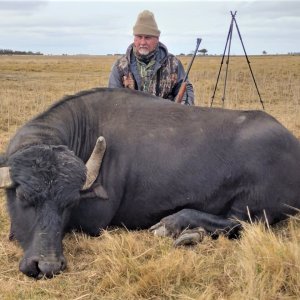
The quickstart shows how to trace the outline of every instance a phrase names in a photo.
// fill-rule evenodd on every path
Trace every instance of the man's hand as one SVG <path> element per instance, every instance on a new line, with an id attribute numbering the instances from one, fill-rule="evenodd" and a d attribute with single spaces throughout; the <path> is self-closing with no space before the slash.
<path id="1" fill-rule="evenodd" d="M 135 83 L 133 78 L 131 74 L 127 75 L 129 76 L 123 76 L 123 84 L 125 88 L 128 88 L 135 89 Z"/>

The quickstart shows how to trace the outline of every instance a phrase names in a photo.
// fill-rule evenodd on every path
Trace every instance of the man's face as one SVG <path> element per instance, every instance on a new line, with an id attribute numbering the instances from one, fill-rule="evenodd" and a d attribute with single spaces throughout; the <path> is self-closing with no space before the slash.
<path id="1" fill-rule="evenodd" d="M 155 50 L 159 41 L 159 38 L 157 37 L 145 35 L 135 35 L 134 38 L 134 44 L 138 53 L 141 55 L 147 55 L 151 52 Z"/>

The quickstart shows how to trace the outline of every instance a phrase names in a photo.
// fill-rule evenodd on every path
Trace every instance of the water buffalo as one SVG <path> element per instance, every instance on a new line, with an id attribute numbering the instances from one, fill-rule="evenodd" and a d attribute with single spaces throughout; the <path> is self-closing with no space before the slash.
<path id="1" fill-rule="evenodd" d="M 78 229 L 91 235 L 98 235 L 101 229 L 110 226 L 125 226 L 129 229 L 151 229 L 154 233 L 170 235 L 177 239 L 177 244 L 184 244 L 196 233 L 236 235 L 241 227 L 239 221 L 260 220 L 273 224 L 296 212 L 295 208 L 300 208 L 300 144 L 297 138 L 272 117 L 261 111 L 243 111 L 182 106 L 139 92 L 123 89 L 108 89 L 104 88 L 82 92 L 74 96 L 69 96 L 58 102 L 49 109 L 22 126 L 11 140 L 6 151 L 6 159 L 1 170 L 1 185 L 6 188 L 8 209 L 11 220 L 11 233 L 20 243 L 24 251 L 24 257 L 20 263 L 20 270 L 27 275 L 37 278 L 49 277 L 62 271 L 66 265 L 62 247 L 63 236 L 67 231 Z M 99 136 L 103 136 L 94 151 L 100 155 L 90 155 Z M 91 156 L 87 169 L 95 169 L 86 175 L 85 161 Z M 83 188 L 87 176 L 92 178 Z M 91 161 L 98 162 L 96 168 Z"/>

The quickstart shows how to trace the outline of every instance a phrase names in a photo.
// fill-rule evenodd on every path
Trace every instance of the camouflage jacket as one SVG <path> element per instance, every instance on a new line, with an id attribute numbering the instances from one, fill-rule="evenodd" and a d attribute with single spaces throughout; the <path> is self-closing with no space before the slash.
<path id="1" fill-rule="evenodd" d="M 181 63 L 174 55 L 170 54 L 165 46 L 159 42 L 159 47 L 149 84 L 148 85 L 148 92 L 159 97 L 174 101 L 177 94 L 178 94 L 180 87 L 185 75 L 184 69 Z M 117 60 L 113 66 L 109 79 L 108 87 L 119 88 L 126 87 L 142 91 L 143 89 L 141 82 L 141 78 L 138 69 L 136 57 L 133 53 L 133 43 L 128 48 L 126 54 Z M 182 103 L 189 105 L 194 105 L 194 94 L 192 84 L 188 82 L 186 91 L 182 101 Z"/>

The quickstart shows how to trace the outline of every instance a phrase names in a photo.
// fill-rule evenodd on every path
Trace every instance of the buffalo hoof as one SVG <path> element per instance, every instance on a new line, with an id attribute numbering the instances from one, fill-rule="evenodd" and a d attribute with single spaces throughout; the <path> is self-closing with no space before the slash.
<path id="1" fill-rule="evenodd" d="M 167 229 L 166 225 L 160 222 L 152 226 L 149 230 L 156 236 L 158 236 L 163 237 L 170 236 L 172 235 L 170 230 Z"/>
<path id="2" fill-rule="evenodd" d="M 204 238 L 206 234 L 206 232 L 203 228 L 199 227 L 200 228 L 188 229 L 183 231 L 178 238 L 174 241 L 174 245 L 175 247 L 182 246 L 188 246 L 195 245 L 203 241 Z"/>
<path id="3" fill-rule="evenodd" d="M 156 236 L 164 237 L 169 236 L 173 238 L 174 238 L 178 237 L 181 233 L 183 229 L 179 226 L 178 227 L 176 222 L 172 222 L 173 220 L 172 216 L 170 216 L 163 219 L 158 223 L 152 226 L 149 230 Z"/>
<path id="4" fill-rule="evenodd" d="M 174 244 L 175 247 L 179 246 L 183 246 L 194 245 L 200 243 L 204 238 L 207 234 L 205 230 L 201 227 L 196 228 L 192 229 L 186 229 L 180 232 L 177 230 L 173 230 L 169 227 L 163 222 L 162 221 L 152 226 L 149 230 L 156 236 L 165 237 L 169 236 L 174 238 L 175 239 Z"/>

